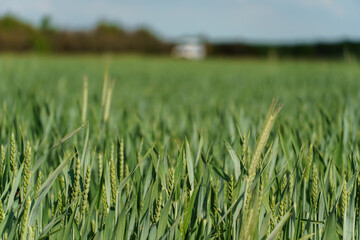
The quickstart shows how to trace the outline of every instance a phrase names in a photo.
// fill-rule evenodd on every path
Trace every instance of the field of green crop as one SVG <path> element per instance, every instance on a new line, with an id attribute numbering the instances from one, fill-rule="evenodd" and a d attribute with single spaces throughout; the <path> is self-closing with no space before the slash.
<path id="1" fill-rule="evenodd" d="M 116 56 L 78 56 L 0 55 L 0 235 L 2 239 L 323 239 L 360 239 L 360 152 L 360 65 L 356 62 L 334 61 L 295 61 L 213 59 L 197 62 L 180 61 L 162 57 Z"/>

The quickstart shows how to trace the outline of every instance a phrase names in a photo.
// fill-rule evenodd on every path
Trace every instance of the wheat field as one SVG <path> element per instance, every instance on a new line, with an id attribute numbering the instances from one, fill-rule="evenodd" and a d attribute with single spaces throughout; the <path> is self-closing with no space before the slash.
<path id="1" fill-rule="evenodd" d="M 90 56 L 2 55 L 0 59 L 0 194 L 0 239 L 298 239 L 360 239 L 360 177 L 359 173 L 360 71 L 359 62 L 333 61 L 226 59 L 211 59 L 199 62 L 175 60 L 164 57 L 116 56 Z"/>

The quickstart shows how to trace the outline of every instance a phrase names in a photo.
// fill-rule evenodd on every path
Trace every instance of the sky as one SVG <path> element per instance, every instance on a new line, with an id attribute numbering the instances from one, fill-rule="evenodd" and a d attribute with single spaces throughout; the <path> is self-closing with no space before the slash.
<path id="1" fill-rule="evenodd" d="M 131 29 L 141 26 L 146 26 L 165 39 L 174 39 L 183 36 L 200 34 L 213 41 L 239 40 L 253 42 L 294 42 L 335 41 L 341 39 L 360 40 L 360 0 L 354 0 L 122 0 L 5 0 L 0 0 L 0 15 L 9 13 L 14 14 L 37 25 L 44 15 L 50 15 L 54 25 L 62 28 L 75 29 L 89 28 L 95 25 L 99 20 L 103 19 L 114 22 Z"/>

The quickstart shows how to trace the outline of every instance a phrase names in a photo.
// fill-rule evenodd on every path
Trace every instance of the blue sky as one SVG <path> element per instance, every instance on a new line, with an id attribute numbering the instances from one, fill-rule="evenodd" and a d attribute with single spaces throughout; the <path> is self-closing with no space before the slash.
<path id="1" fill-rule="evenodd" d="M 132 28 L 142 25 L 148 26 L 160 35 L 166 38 L 174 38 L 185 35 L 202 34 L 213 40 L 236 39 L 251 41 L 280 42 L 350 39 L 360 39 L 360 1 L 356 0 L 175 0 L 126 0 L 122 1 L 106 0 L 0 0 L 0 14 L 13 13 L 35 24 L 39 22 L 42 16 L 46 14 L 51 15 L 55 25 L 73 29 L 88 28 L 92 26 L 100 19 L 105 19 L 119 23 L 127 27 Z"/>

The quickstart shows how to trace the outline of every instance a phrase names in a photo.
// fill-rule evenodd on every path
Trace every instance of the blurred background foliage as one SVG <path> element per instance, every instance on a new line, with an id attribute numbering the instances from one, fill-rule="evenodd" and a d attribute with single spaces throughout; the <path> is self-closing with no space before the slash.
<path id="1" fill-rule="evenodd" d="M 0 51 L 4 52 L 43 52 L 66 53 L 102 53 L 106 52 L 123 53 L 160 54 L 170 55 L 171 50 L 176 44 L 176 40 L 165 40 L 158 36 L 152 31 L 145 27 L 136 29 L 131 31 L 116 24 L 105 21 L 100 21 L 97 25 L 89 29 L 75 30 L 69 30 L 59 29 L 52 25 L 51 16 L 44 16 L 40 22 L 39 26 L 34 26 L 12 15 L 4 15 L 0 20 Z M 202 37 L 206 45 L 207 55 L 214 56 L 242 57 L 283 58 L 343 58 L 352 60 L 357 59 L 360 55 L 360 42 L 352 41 L 341 41 L 306 43 L 271 44 L 251 43 L 237 41 L 215 42 L 207 41 L 206 37 Z"/>

